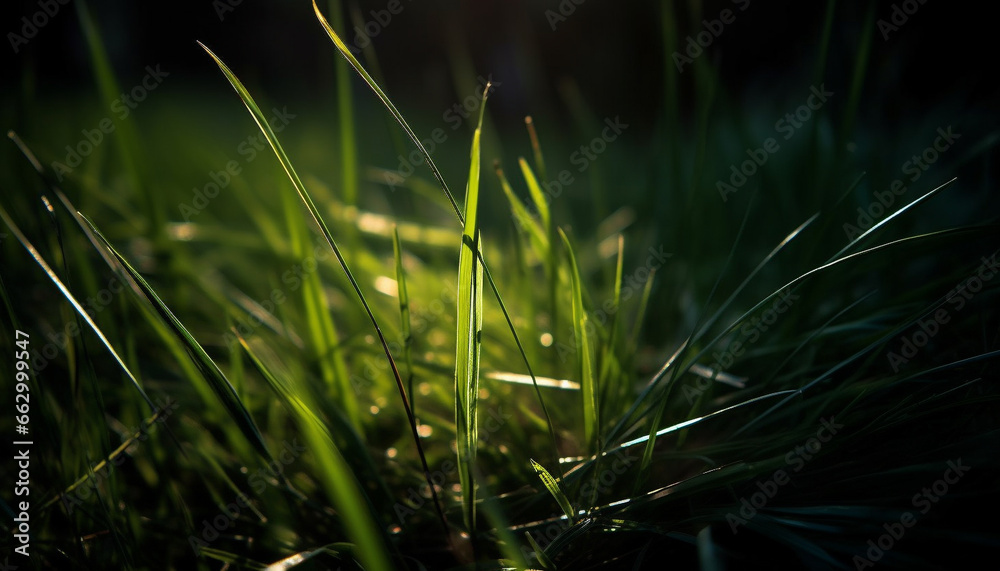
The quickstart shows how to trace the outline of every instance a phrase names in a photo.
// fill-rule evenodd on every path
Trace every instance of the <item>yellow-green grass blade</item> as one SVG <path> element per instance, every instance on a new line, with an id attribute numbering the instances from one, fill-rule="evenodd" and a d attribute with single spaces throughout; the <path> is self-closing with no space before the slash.
<path id="1" fill-rule="evenodd" d="M 274 461 L 264 442 L 261 433 L 227 377 L 207 353 L 203 347 L 177 318 L 147 282 L 110 243 L 90 220 L 83 217 L 106 250 L 115 258 L 125 277 L 135 291 L 139 292 L 145 303 L 151 306 L 162 322 L 166 324 L 175 337 L 181 342 L 198 368 L 201 375 L 206 381 L 245 437 L 261 456 L 268 461 Z"/>
<path id="2" fill-rule="evenodd" d="M 140 163 L 135 151 L 143 147 L 138 144 L 138 138 L 133 123 L 127 120 L 114 118 L 116 125 L 115 140 L 129 184 L 136 196 L 145 201 L 151 223 L 150 234 L 156 239 L 162 238 L 160 232 L 166 222 L 166 217 L 160 194 L 149 190 L 144 186 Z M 117 82 L 108 56 L 100 37 L 100 31 L 91 16 L 87 3 L 82 0 L 76 4 L 82 28 L 87 42 L 102 101 L 112 101 L 117 99 L 122 91 Z"/>
<path id="3" fill-rule="evenodd" d="M 531 547 L 534 552 L 539 564 L 541 565 L 543 569 L 550 571 L 555 571 L 556 567 L 549 557 L 544 552 L 532 535 L 528 531 L 525 534 Z"/>
<path id="4" fill-rule="evenodd" d="M 402 248 L 399 237 L 397 226 L 393 225 L 393 243 L 395 266 L 400 313 L 404 360 L 407 367 L 407 393 L 410 399 L 411 406 L 415 412 L 414 394 L 413 389 L 414 375 L 411 351 L 412 344 L 409 299 L 402 259 Z"/>
<path id="5" fill-rule="evenodd" d="M 533 459 L 529 459 L 532 467 L 541 480 L 543 484 L 557 502 L 564 513 L 571 522 L 575 521 L 576 514 L 568 498 L 556 479 L 540 464 Z"/>
<path id="6" fill-rule="evenodd" d="M 308 209 L 314 221 L 320 229 L 343 269 L 379 338 L 383 351 L 390 365 L 411 429 L 411 434 L 423 467 L 425 478 L 430 486 L 437 511 L 443 527 L 447 530 L 447 523 L 437 497 L 434 485 L 431 482 L 431 472 L 428 466 L 416 425 L 400 375 L 384 335 L 373 312 L 323 218 L 280 144 L 276 135 L 252 97 L 240 81 L 224 62 L 205 46 L 199 43 L 215 61 L 243 102 L 264 134 L 300 197 Z M 319 12 L 314 0 L 314 8 Z"/>
<path id="7" fill-rule="evenodd" d="M 313 5 L 317 18 L 342 55 L 346 58 L 380 99 L 424 156 L 457 216 L 460 223 L 464 226 L 466 221 L 451 192 L 432 159 L 401 115 L 372 77 L 367 73 L 322 15 L 314 0 Z M 521 354 L 529 373 L 534 376 L 521 342 L 494 280 L 486 263 L 481 254 L 477 254 L 488 282 L 498 302 Z M 549 429 L 553 448 L 556 449 L 556 442 L 550 418 L 546 412 L 545 417 L 549 422 Z M 484 112 L 486 95 L 490 92 L 491 86 L 488 82 L 484 90 L 483 103 L 480 109 L 481 118 Z M 536 392 L 543 410 L 545 405 L 541 398 L 541 394 L 536 384 Z"/>
<path id="8" fill-rule="evenodd" d="M 321 472 L 323 486 L 341 514 L 346 533 L 356 545 L 359 557 L 368 569 L 392 569 L 387 556 L 387 546 L 379 527 L 365 500 L 365 493 L 333 439 L 327 427 L 316 413 L 305 389 L 294 385 L 295 381 L 278 378 L 264 363 L 259 355 L 240 335 L 239 342 L 253 364 L 294 417 Z"/>
<path id="9" fill-rule="evenodd" d="M 524 158 L 519 158 L 519 165 L 527 185 L 533 202 L 538 212 L 543 227 L 548 235 L 551 228 L 551 217 L 548 203 L 535 175 L 530 166 Z"/>
<path id="10" fill-rule="evenodd" d="M 583 413 L 585 433 L 585 443 L 588 450 L 592 451 L 596 450 L 598 433 L 600 428 L 599 417 L 599 408 L 597 399 L 598 389 L 594 373 L 593 360 L 593 347 L 588 328 L 588 317 L 583 306 L 582 285 L 576 258 L 568 238 L 563 230 L 559 227 L 559 233 L 568 252 L 572 285 L 572 310 L 576 349 L 579 359 L 581 391 L 583 402 Z"/>
<path id="11" fill-rule="evenodd" d="M 0 217 L 21 244 L 71 305 L 76 312 L 87 324 L 98 337 L 121 368 L 151 410 L 155 412 L 156 407 L 146 393 L 137 379 L 90 316 L 35 248 L 10 217 L 4 208 L 0 205 Z"/>
<path id="12" fill-rule="evenodd" d="M 417 136 L 409 126 L 402 115 L 388 97 L 360 63 L 347 46 L 331 26 L 318 7 L 316 0 L 313 0 L 313 6 L 316 17 L 341 54 L 364 80 L 380 99 L 403 129 L 407 135 L 424 157 L 434 176 L 442 187 L 457 215 L 461 218 L 462 214 L 454 198 L 436 165 Z"/>
<path id="13" fill-rule="evenodd" d="M 476 455 L 478 431 L 478 417 L 479 367 L 482 314 L 482 267 L 479 261 L 479 233 L 477 228 L 479 192 L 481 121 L 473 136 L 465 208 L 466 216 L 460 253 L 457 289 L 456 350 L 455 386 L 456 398 L 457 461 L 462 490 L 463 512 L 466 527 L 470 532 L 474 531 L 476 514 L 474 466 Z"/>
<path id="14" fill-rule="evenodd" d="M 518 227 L 528 235 L 530 242 L 541 260 L 547 261 L 549 256 L 549 241 L 547 233 L 538 222 L 528 211 L 525 205 L 513 191 L 500 164 L 495 164 L 495 170 L 503 191 L 511 205 L 511 209 Z"/>

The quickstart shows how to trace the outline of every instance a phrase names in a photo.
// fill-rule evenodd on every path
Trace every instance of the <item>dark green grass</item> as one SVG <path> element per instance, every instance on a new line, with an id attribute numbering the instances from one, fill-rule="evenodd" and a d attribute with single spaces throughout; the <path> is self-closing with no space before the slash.
<path id="1" fill-rule="evenodd" d="M 512 145 L 532 154 L 481 173 L 491 124 L 487 85 L 472 129 L 456 133 L 446 156 L 428 153 L 375 70 L 371 52 L 360 62 L 338 35 L 347 21 L 334 1 L 330 26 L 318 5 L 307 33 L 323 34 L 338 57 L 336 119 L 328 133 L 277 132 L 267 114 L 268 86 L 245 88 L 223 53 L 206 55 L 221 71 L 212 92 L 227 93 L 242 135 L 262 133 L 270 146 L 188 223 L 165 205 L 192 200 L 188 189 L 216 166 L 220 141 L 198 122 L 160 109 L 153 120 L 172 128 L 120 133 L 119 144 L 62 182 L 49 166 L 60 152 L 43 133 L 4 151 L 0 295 L 4 303 L 0 348 L 14 346 L 14 330 L 28 331 L 38 360 L 29 381 L 34 445 L 31 483 L 32 560 L 9 559 L 23 568 L 93 569 L 786 568 L 852 568 L 889 525 L 920 509 L 912 499 L 958 461 L 970 467 L 877 563 L 885 567 L 958 567 L 998 547 L 990 522 L 997 507 L 998 280 L 988 280 L 959 307 L 955 294 L 1000 247 L 992 188 L 947 171 L 987 160 L 997 134 L 972 134 L 864 233 L 848 239 L 843 228 L 897 175 L 895 155 L 874 153 L 875 177 L 843 151 L 857 133 L 871 46 L 864 40 L 855 50 L 847 79 L 833 88 L 845 101 L 822 108 L 752 182 L 723 203 L 714 180 L 771 132 L 754 126 L 705 58 L 681 76 L 667 61 L 663 106 L 651 144 L 616 142 L 586 174 L 588 183 L 549 201 L 541 187 L 564 167 L 546 149 L 564 144 L 538 115 Z M 388 191 L 354 113 L 380 110 L 426 160 L 396 191 Z M 117 90 L 98 31 L 84 7 L 79 13 L 101 91 Z M 587 110 L 586 96 L 566 87 L 564 103 L 587 134 L 603 120 Z M 137 148 L 174 151 L 195 164 L 183 172 L 134 156 Z M 913 357 L 893 358 L 943 308 L 948 318 Z M 318 147 L 339 158 L 333 175 L 292 167 Z M 811 80 L 825 77 L 835 6 L 830 2 Z M 681 43 L 669 1 L 663 15 L 665 53 Z M 804 84 L 763 114 L 777 116 L 809 92 Z M 831 424 L 839 426 L 817 451 L 801 448 Z M 12 551 L 13 518 L 5 515 L 2 558 Z M 467 176 L 463 194 L 453 194 L 446 173 Z M 750 516 L 743 501 L 773 489 Z M 0 366 L 13 371 L 12 351 L 1 350 Z M 961 199 L 976 203 L 955 215 L 949 205 Z M 642 185 L 655 201 L 620 190 Z M 650 248 L 671 254 L 651 267 Z M 2 493 L 5 514 L 14 514 L 15 499 Z M 690 123 L 681 114 L 689 96 L 694 114 Z M 367 101 L 346 82 L 374 91 Z M 5 411 L 2 433 L 14 434 Z"/>

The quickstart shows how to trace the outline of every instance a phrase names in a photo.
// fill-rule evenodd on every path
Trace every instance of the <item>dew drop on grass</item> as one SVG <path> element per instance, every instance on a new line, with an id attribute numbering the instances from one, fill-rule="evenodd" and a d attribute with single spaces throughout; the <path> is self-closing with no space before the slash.
<path id="1" fill-rule="evenodd" d="M 540 343 L 545 347 L 550 347 L 552 344 L 554 339 L 551 333 L 546 332 L 546 333 L 541 334 L 540 339 Z"/>
<path id="2" fill-rule="evenodd" d="M 433 428 L 428 425 L 420 425 L 418 428 L 418 433 L 420 437 L 430 437 L 433 432 Z"/>
<path id="3" fill-rule="evenodd" d="M 425 396 L 430 394 L 431 392 L 431 386 L 430 384 L 426 382 L 422 382 L 419 386 L 419 390 L 420 394 L 425 395 Z"/>
<path id="4" fill-rule="evenodd" d="M 391 447 L 386 450 L 386 456 L 391 459 L 396 458 L 396 457 L 398 453 L 397 449 L 393 447 Z"/>
<path id="5" fill-rule="evenodd" d="M 372 405 L 369 410 L 370 410 L 371 414 L 376 415 L 378 414 L 380 410 L 378 406 Z"/>

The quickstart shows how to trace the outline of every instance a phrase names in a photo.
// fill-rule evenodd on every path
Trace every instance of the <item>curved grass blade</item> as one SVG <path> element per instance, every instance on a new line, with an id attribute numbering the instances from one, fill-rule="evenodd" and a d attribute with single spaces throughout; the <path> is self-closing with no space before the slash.
<path id="1" fill-rule="evenodd" d="M 583 306 L 581 278 L 573 249 L 564 231 L 559 227 L 559 233 L 568 252 L 571 272 L 573 303 L 573 320 L 576 350 L 580 356 L 579 361 L 581 372 L 581 391 L 583 399 L 583 412 L 586 446 L 592 450 L 596 450 L 598 435 L 600 428 L 597 379 L 595 378 L 593 362 L 593 346 L 587 326 L 588 316 Z"/>
<path id="2" fill-rule="evenodd" d="M 202 375 L 235 422 L 240 430 L 259 454 L 269 461 L 274 461 L 263 440 L 261 433 L 229 380 L 200 344 L 170 310 L 146 281 L 110 243 L 89 219 L 80 214 L 103 245 L 117 261 L 119 266 L 123 270 L 124 276 L 140 294 L 186 349 Z"/>
<path id="3" fill-rule="evenodd" d="M 543 483 L 546 488 L 557 502 L 567 517 L 571 522 L 575 521 L 576 514 L 567 496 L 560 486 L 558 481 L 540 464 L 533 459 L 529 459 L 532 467 Z"/>
<path id="4" fill-rule="evenodd" d="M 513 191 L 500 165 L 496 162 L 495 171 L 500 182 L 502 190 L 510 203 L 512 212 L 519 229 L 526 232 L 532 245 L 541 259 L 547 260 L 549 255 L 549 240 L 546 232 L 539 223 L 528 211 L 525 205 Z"/>
<path id="5" fill-rule="evenodd" d="M 858 236 L 836 254 L 829 259 L 832 260 L 837 258 L 854 247 L 857 244 L 901 214 L 920 203 L 928 199 L 956 181 L 958 177 L 953 178 L 921 196 L 901 208 L 876 224 L 874 226 Z"/>
<path id="6" fill-rule="evenodd" d="M 38 251 L 23 234 L 2 206 L 0 206 L 0 217 L 9 228 L 16 238 L 34 259 L 71 305 L 77 313 L 95 333 L 122 369 L 151 410 L 155 412 L 157 408 L 145 392 L 137 379 L 132 373 L 100 329 L 85 310 L 42 257 Z"/>
<path id="7" fill-rule="evenodd" d="M 385 337 L 359 285 L 316 206 L 280 144 L 276 135 L 252 97 L 240 81 L 224 62 L 205 46 L 199 42 L 202 48 L 211 56 L 239 96 L 261 130 L 313 219 L 322 232 L 328 244 L 336 256 L 376 332 L 386 357 L 390 365 L 409 423 L 412 435 L 424 472 L 424 476 L 430 488 L 440 521 L 446 532 L 449 532 L 446 518 L 438 498 L 435 487 L 431 481 L 431 472 L 426 459 L 416 424 L 403 383 Z"/>
<path id="8" fill-rule="evenodd" d="M 368 73 L 330 25 L 318 7 L 316 0 L 312 0 L 315 14 L 322 26 L 341 54 L 345 58 L 376 94 L 397 121 L 401 125 L 408 136 L 424 157 L 434 176 L 442 187 L 457 215 L 462 219 L 462 214 L 454 197 L 450 191 L 439 170 L 421 142 L 392 102 Z"/>

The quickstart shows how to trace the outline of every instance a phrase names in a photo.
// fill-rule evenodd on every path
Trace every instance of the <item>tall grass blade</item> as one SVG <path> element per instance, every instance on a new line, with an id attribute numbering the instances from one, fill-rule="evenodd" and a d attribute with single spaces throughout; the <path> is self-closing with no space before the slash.
<path id="1" fill-rule="evenodd" d="M 313 0 L 313 6 L 316 17 L 330 38 L 343 56 L 376 94 L 397 121 L 403 128 L 407 135 L 424 157 L 434 176 L 442 187 L 457 215 L 461 218 L 462 214 L 457 203 L 438 169 L 418 137 L 409 126 L 402 115 L 388 97 L 364 68 L 339 36 L 330 25 L 318 7 L 316 0 Z"/>
<path id="2" fill-rule="evenodd" d="M 202 47 L 214 60 L 238 94 L 265 136 L 300 197 L 308 209 L 314 221 L 321 230 L 328 244 L 336 256 L 376 332 L 385 355 L 390 365 L 409 423 L 413 440 L 420 458 L 426 481 L 430 487 L 435 505 L 443 527 L 448 531 L 447 523 L 434 486 L 431 480 L 431 472 L 426 460 L 415 419 L 412 413 L 403 383 L 385 337 L 359 285 L 316 206 L 280 144 L 276 135 L 252 97 L 232 71 L 210 50 L 199 42 Z M 321 16 L 314 0 L 315 13 Z"/>
<path id="3" fill-rule="evenodd" d="M 50 280 L 54 283 L 76 312 L 94 332 L 122 369 L 148 406 L 152 411 L 156 412 L 156 407 L 125 363 L 112 346 L 101 330 L 82 306 L 63 283 L 38 251 L 24 235 L 2 206 L 0 206 L 0 217 L 17 239 L 42 269 Z"/>
<path id="4" fill-rule="evenodd" d="M 325 19 L 313 0 L 313 5 L 317 18 L 339 51 L 351 64 L 392 114 L 423 155 L 455 212 L 460 223 L 464 226 L 466 221 L 464 216 L 436 165 L 418 138 L 395 107 L 375 81 L 365 70 Z M 486 262 L 481 253 L 477 253 L 487 280 L 504 315 L 509 328 L 530 375 L 535 378 L 522 344 Z M 549 426 L 549 431 L 553 449 L 558 457 L 557 446 L 553 426 L 542 399 L 540 391 L 536 385 L 535 390 Z M 484 101 L 491 88 L 489 82 L 484 90 Z M 481 115 L 485 106 L 481 105 Z"/>
<path id="5" fill-rule="evenodd" d="M 479 124 L 473 135 L 465 206 L 466 220 L 464 227 L 459 262 L 456 331 L 456 363 L 455 376 L 458 467 L 462 489 L 463 511 L 466 527 L 470 532 L 474 531 L 476 518 L 474 466 L 478 441 L 478 403 L 482 316 L 482 268 L 478 254 L 480 250 L 478 225 L 478 213 L 480 168 L 481 114 Z"/>
<path id="6" fill-rule="evenodd" d="M 593 360 L 593 345 L 588 327 L 588 316 L 584 309 L 581 279 L 575 255 L 568 238 L 563 230 L 559 227 L 559 233 L 567 250 L 569 258 L 572 283 L 572 310 L 576 349 L 579 359 L 581 391 L 583 400 L 583 414 L 586 446 L 592 451 L 596 450 L 598 445 L 597 439 L 600 426 L 598 396 L 599 390 L 595 376 Z"/>
<path id="7" fill-rule="evenodd" d="M 83 217 L 104 247 L 115 258 L 125 277 L 135 290 L 140 292 L 145 301 L 168 327 L 176 338 L 182 343 L 202 375 L 240 430 L 263 459 L 274 461 L 264 442 L 261 433 L 241 400 L 229 380 L 207 353 L 202 346 L 176 317 L 146 281 L 110 243 L 90 220 Z"/>

